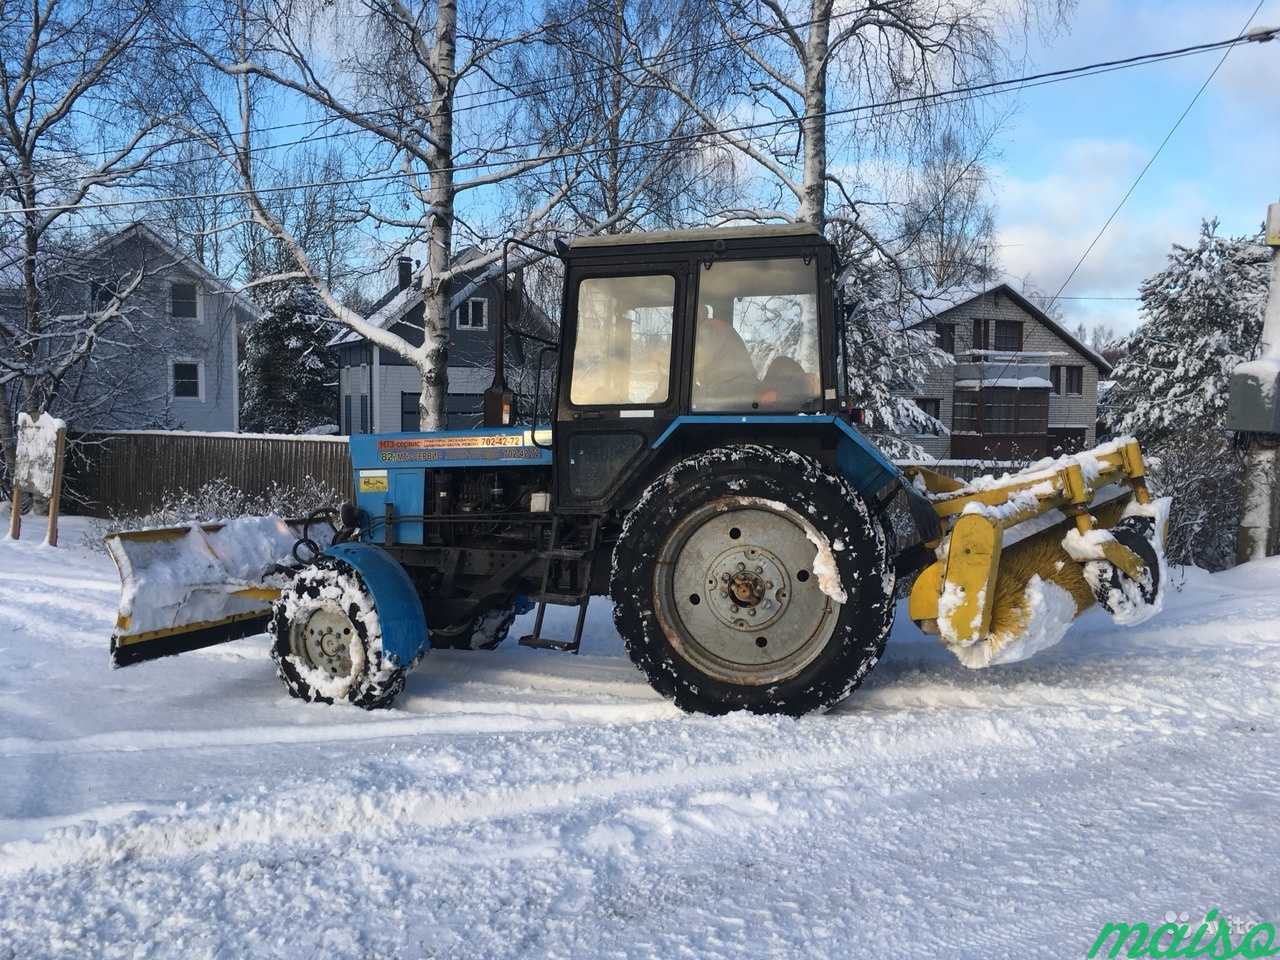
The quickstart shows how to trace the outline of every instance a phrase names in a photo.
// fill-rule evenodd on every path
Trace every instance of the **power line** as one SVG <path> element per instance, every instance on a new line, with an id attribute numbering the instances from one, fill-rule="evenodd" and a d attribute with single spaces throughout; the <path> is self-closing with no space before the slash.
<path id="1" fill-rule="evenodd" d="M 761 29 L 753 34 L 696 47 L 678 50 L 650 58 L 642 58 L 632 66 L 620 67 L 603 66 L 594 71 L 571 71 L 504 86 L 496 85 L 455 94 L 454 101 L 512 89 L 533 88 L 536 95 L 573 89 L 573 84 L 550 87 L 544 85 L 562 80 L 614 74 L 625 76 L 663 64 L 670 59 L 678 62 L 666 66 L 679 65 L 679 61 L 692 60 L 701 55 L 723 48 L 734 47 L 793 29 L 799 29 L 853 15 L 856 11 L 847 11 L 786 25 Z M 250 152 L 274 149 L 324 139 L 368 133 L 364 128 L 356 128 L 251 148 Z M 458 114 L 533 98 L 531 94 L 512 94 L 495 100 L 452 107 L 451 114 Z M 263 126 L 250 129 L 249 133 L 254 134 L 307 126 L 315 127 L 336 121 L 335 116 Z M 109 155 L 117 151 L 101 150 L 74 154 L 48 155 L 41 158 L 44 163 Z M 163 146 L 172 146 L 205 142 L 208 138 L 201 136 L 178 137 Z M 151 166 L 171 166 L 190 162 L 183 160 L 161 162 Z M 385 112 L 388 122 L 394 122 L 397 117 Z M 378 116 L 374 111 L 362 114 L 367 117 Z"/>
<path id="2" fill-rule="evenodd" d="M 1073 267 L 1046 309 L 1050 308 L 1069 284 L 1123 207 L 1160 155 L 1207 87 L 1222 67 L 1234 46 L 1226 45 L 1221 57 L 1174 123 L 1147 162 L 1135 178 Z M 1247 37 L 1249 28 L 1266 0 L 1260 0 L 1237 37 L 1242 39 Z M 1273 39 L 1277 31 L 1272 30 L 1256 35 L 1262 42 Z"/>
<path id="3" fill-rule="evenodd" d="M 742 125 L 682 136 L 623 142 L 609 146 L 569 150 L 533 156 L 459 164 L 434 171 L 455 173 L 534 162 L 539 164 L 620 150 L 690 141 L 800 123 L 807 119 L 849 116 L 886 107 L 909 107 L 913 109 L 934 100 L 961 101 L 991 94 L 1015 86 L 1032 87 L 1085 75 L 1089 75 L 1231 47 L 1242 43 L 1267 41 L 1280 31 L 1276 30 L 1164 51 L 1001 80 L 995 80 L 949 90 L 915 95 L 897 99 Z M 0 215 L 48 212 L 69 209 L 98 209 L 282 192 L 297 189 L 312 189 L 405 179 L 425 175 L 421 170 L 395 173 L 373 174 L 260 188 L 255 191 L 246 189 L 64 205 L 39 205 L 0 210 Z M 534 142 L 512 145 L 506 149 L 542 146 Z"/>
<path id="4" fill-rule="evenodd" d="M 1236 43 L 1224 44 L 1223 55 L 1182 112 L 1150 158 L 1075 264 L 1055 295 L 1042 309 L 1046 312 L 1051 309 L 1106 231 L 1129 197 L 1134 191 L 1214 77 L 1220 69 Z M 1277 29 L 1261 30 L 1253 34 L 1248 33 L 1249 27 L 1266 0 L 1260 0 L 1235 40 L 1246 42 L 1268 42 L 1277 35 Z M 999 382 L 1016 358 L 1012 355 L 993 380 Z"/>

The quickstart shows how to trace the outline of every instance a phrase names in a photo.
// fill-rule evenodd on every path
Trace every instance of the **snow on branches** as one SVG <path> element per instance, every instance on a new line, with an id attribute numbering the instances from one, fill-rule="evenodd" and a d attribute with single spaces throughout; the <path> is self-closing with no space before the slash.
<path id="1" fill-rule="evenodd" d="M 863 411 L 865 428 L 891 457 L 920 457 L 923 451 L 904 437 L 922 433 L 946 433 L 945 426 L 900 392 L 922 383 L 935 368 L 952 362 L 952 358 L 936 346 L 930 332 L 909 326 L 906 294 L 897 271 L 869 256 L 854 258 L 841 273 L 840 284 L 846 321 L 844 346 L 849 394 L 854 406 Z"/>
<path id="2" fill-rule="evenodd" d="M 1124 355 L 1113 371 L 1116 386 L 1108 403 L 1110 424 L 1117 433 L 1153 439 L 1188 429 L 1221 429 L 1224 425 L 1230 375 L 1236 364 L 1254 358 L 1258 352 L 1267 291 L 1268 250 L 1257 237 L 1219 237 L 1217 220 L 1206 220 L 1195 246 L 1174 245 L 1166 267 L 1141 284 L 1140 326 L 1121 345 Z"/>

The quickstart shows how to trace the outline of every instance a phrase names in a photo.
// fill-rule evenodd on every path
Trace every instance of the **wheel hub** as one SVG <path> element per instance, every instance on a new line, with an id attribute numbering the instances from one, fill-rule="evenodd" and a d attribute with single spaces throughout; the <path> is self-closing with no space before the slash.
<path id="1" fill-rule="evenodd" d="M 326 604 L 314 610 L 308 616 L 293 622 L 291 644 L 294 654 L 302 657 L 307 665 L 332 677 L 339 678 L 350 676 L 352 672 L 351 644 L 354 633 L 352 622 L 338 607 Z"/>
<path id="2" fill-rule="evenodd" d="M 749 544 L 730 548 L 710 562 L 707 574 L 709 604 L 716 617 L 725 625 L 737 630 L 753 631 L 775 622 L 785 613 L 788 600 L 788 581 L 784 564 L 765 547 Z"/>

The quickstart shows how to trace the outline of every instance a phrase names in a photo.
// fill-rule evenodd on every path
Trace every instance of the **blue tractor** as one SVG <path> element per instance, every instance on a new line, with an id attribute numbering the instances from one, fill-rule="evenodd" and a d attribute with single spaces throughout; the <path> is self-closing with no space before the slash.
<path id="1" fill-rule="evenodd" d="M 856 688 L 881 656 L 894 615 L 896 578 L 934 563 L 945 530 L 937 501 L 971 495 L 936 477 L 911 483 L 859 430 L 847 393 L 833 249 L 820 233 L 804 224 L 601 236 L 556 244 L 565 272 L 559 343 L 545 346 L 549 388 L 518 425 L 502 368 L 504 321 L 499 321 L 496 376 L 484 403 L 487 426 L 468 430 L 351 436 L 355 501 L 302 527 L 271 518 L 118 535 L 109 542 L 126 586 L 111 654 L 119 666 L 268 630 L 279 675 L 291 694 L 304 700 L 387 707 L 404 687 L 406 673 L 433 648 L 490 650 L 503 641 L 519 613 L 538 611 L 523 645 L 577 653 L 590 598 L 608 595 L 629 656 L 656 690 L 686 710 L 717 714 L 740 709 L 798 715 L 835 704 Z M 923 545 L 898 554 L 885 516 L 889 503 L 903 494 Z M 946 569 L 934 579 L 913 617 L 937 630 Z M 576 608 L 576 628 L 566 637 L 543 634 L 548 604 Z"/>

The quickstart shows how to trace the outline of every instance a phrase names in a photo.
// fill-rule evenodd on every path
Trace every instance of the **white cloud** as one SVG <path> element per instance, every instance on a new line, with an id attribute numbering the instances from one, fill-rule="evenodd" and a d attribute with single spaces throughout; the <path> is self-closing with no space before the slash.
<path id="1" fill-rule="evenodd" d="M 1051 172 L 1030 179 L 996 168 L 991 173 L 998 209 L 997 236 L 1002 266 L 1010 278 L 1027 278 L 1046 293 L 1055 294 L 1150 154 L 1150 150 L 1130 142 L 1099 140 L 1067 140 L 1058 152 L 1059 161 Z M 1141 280 L 1163 265 L 1172 243 L 1193 241 L 1202 216 L 1213 212 L 1195 183 L 1162 184 L 1159 204 L 1124 207 L 1077 272 L 1063 296 L 1136 297 Z M 1101 300 L 1079 301 L 1062 302 L 1070 320 L 1090 323 L 1104 321 L 1128 330 L 1136 323 L 1136 303 Z"/>

